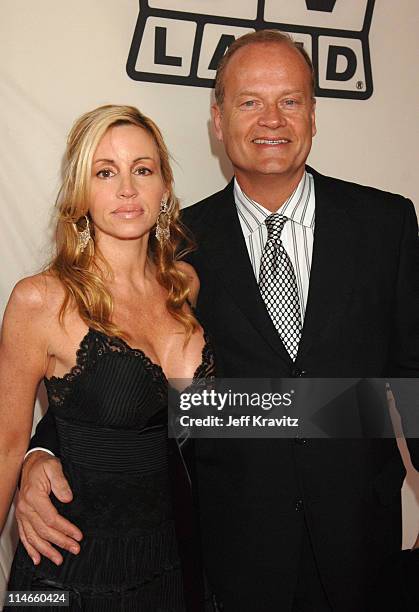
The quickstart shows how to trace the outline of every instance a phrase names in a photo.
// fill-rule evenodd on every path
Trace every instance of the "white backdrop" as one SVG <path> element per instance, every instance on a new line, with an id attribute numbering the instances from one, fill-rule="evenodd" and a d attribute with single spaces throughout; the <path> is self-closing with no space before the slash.
<path id="1" fill-rule="evenodd" d="M 154 118 L 162 129 L 173 156 L 177 192 L 186 206 L 221 188 L 231 175 L 230 166 L 211 133 L 209 118 L 211 91 L 207 88 L 131 80 L 126 71 L 126 63 L 139 10 L 136 0 L 74 0 L 70 3 L 63 0 L 0 0 L 1 17 L 0 26 L 1 63 L 0 68 L 0 223 L 1 227 L 0 256 L 2 267 L 0 282 L 0 310 L 4 307 L 14 283 L 23 276 L 37 271 L 48 258 L 52 206 L 59 181 L 61 159 L 66 135 L 74 119 L 84 112 L 104 103 L 133 104 Z M 419 188 L 416 178 L 419 161 L 419 125 L 417 119 L 419 100 L 417 61 L 419 54 L 419 3 L 402 0 L 376 0 L 370 35 L 371 58 L 374 93 L 366 100 L 319 97 L 317 105 L 318 132 L 309 162 L 321 172 L 403 194 L 419 204 Z M 335 16 L 347 21 L 349 27 L 355 27 L 366 6 L 366 0 L 337 0 L 334 13 L 309 12 L 303 0 L 282 0 L 283 10 L 299 24 L 332 25 Z M 180 8 L 195 12 L 211 5 L 212 14 L 230 17 L 254 16 L 256 0 L 176 0 L 148 0 L 151 8 Z M 419 475 L 410 470 L 408 486 L 404 486 L 404 548 L 410 545 L 419 528 L 419 509 L 414 492 Z M 187 39 L 192 25 L 187 22 L 173 23 L 167 35 L 167 54 L 173 56 L 188 55 Z M 0 592 L 5 584 L 13 542 L 9 528 L 2 537 L 0 549 Z M 280 10 L 281 3 L 266 1 L 266 10 L 273 21 Z M 177 68 L 168 68 L 165 72 L 175 74 Z"/>

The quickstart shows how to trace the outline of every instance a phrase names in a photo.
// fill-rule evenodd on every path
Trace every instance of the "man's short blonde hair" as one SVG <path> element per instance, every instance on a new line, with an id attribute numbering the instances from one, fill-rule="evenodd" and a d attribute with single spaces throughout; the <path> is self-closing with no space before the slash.
<path id="1" fill-rule="evenodd" d="M 314 98 L 315 90 L 315 79 L 313 65 L 309 56 L 301 44 L 296 43 L 289 34 L 281 32 L 277 30 L 260 30 L 255 32 L 249 33 L 242 36 L 235 40 L 228 48 L 226 52 L 219 62 L 216 73 L 215 84 L 215 96 L 216 102 L 221 108 L 224 98 L 224 72 L 233 55 L 240 49 L 251 44 L 275 43 L 280 44 L 286 44 L 298 51 L 306 63 L 309 69 L 311 77 L 311 83 L 312 95 Z"/>

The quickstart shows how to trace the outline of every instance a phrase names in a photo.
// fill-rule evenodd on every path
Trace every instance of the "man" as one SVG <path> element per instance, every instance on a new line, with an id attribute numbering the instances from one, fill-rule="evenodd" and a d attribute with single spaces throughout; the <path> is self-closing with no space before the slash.
<path id="1" fill-rule="evenodd" d="M 419 368 L 419 314 L 417 222 L 412 203 L 397 196 L 326 177 L 304 166 L 316 131 L 312 68 L 307 55 L 286 36 L 277 32 L 263 31 L 242 37 L 233 43 L 218 67 L 213 112 L 215 130 L 233 164 L 235 179 L 222 191 L 184 211 L 184 220 L 195 235 L 199 249 L 190 258 L 202 281 L 198 309 L 215 345 L 218 376 L 233 378 L 418 376 Z M 374 610 L 369 597 L 377 595 L 374 584 L 383 561 L 401 548 L 400 490 L 405 472 L 394 440 L 309 440 L 297 438 L 290 440 L 199 440 L 195 445 L 196 479 L 204 562 L 215 606 L 226 612 L 314 611 L 363 612 Z M 18 519 L 30 552 L 58 556 L 47 541 L 69 548 L 81 534 L 52 511 L 47 498 L 51 481 L 55 494 L 70 501 L 56 461 L 37 454 L 26 463 Z M 43 434 L 41 425 L 35 444 L 55 448 L 51 432 Z M 415 466 L 419 466 L 419 448 L 410 446 Z"/>

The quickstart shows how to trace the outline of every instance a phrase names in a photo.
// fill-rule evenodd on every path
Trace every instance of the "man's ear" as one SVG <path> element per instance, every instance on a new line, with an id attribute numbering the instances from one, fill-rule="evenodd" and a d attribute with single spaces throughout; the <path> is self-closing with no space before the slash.
<path id="1" fill-rule="evenodd" d="M 316 100 L 317 99 L 313 98 L 312 108 L 311 112 L 312 130 L 312 137 L 314 137 L 315 136 L 317 132 L 316 121 L 316 113 L 315 115 L 316 107 Z"/>
<path id="2" fill-rule="evenodd" d="M 218 140 L 221 142 L 223 141 L 222 129 L 221 128 L 222 116 L 222 112 L 219 106 L 216 103 L 212 105 L 211 109 L 214 128 L 215 133 Z"/>

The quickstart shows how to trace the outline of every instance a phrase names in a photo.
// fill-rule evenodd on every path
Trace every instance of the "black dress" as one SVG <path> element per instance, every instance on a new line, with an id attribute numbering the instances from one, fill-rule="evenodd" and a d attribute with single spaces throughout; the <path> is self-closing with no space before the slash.
<path id="1" fill-rule="evenodd" d="M 45 380 L 49 399 L 49 407 L 55 418 L 64 472 L 75 496 L 70 504 L 62 504 L 52 495 L 52 500 L 59 513 L 78 526 L 84 535 L 79 556 L 60 549 L 65 561 L 59 567 L 43 557 L 39 566 L 34 565 L 20 542 L 14 560 L 8 590 L 42 590 L 56 589 L 70 591 L 70 610 L 110 612 L 180 612 L 185 610 L 184 584 L 174 517 L 171 464 L 180 459 L 177 443 L 167 436 L 167 400 L 168 382 L 160 366 L 156 365 L 140 350 L 134 349 L 121 339 L 109 337 L 90 328 L 79 346 L 76 364 L 66 376 Z M 213 375 L 213 355 L 206 337 L 202 360 L 194 375 L 195 380 Z"/>

